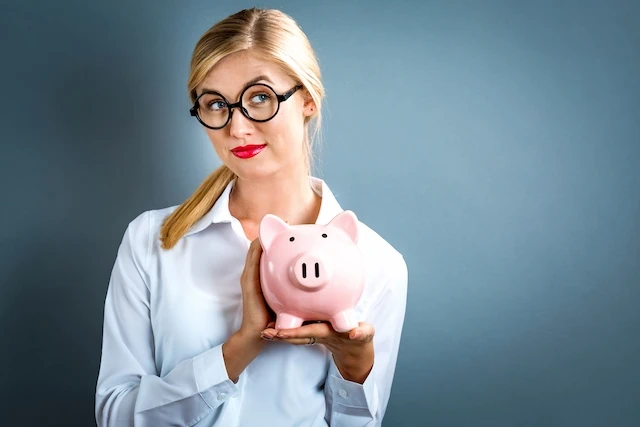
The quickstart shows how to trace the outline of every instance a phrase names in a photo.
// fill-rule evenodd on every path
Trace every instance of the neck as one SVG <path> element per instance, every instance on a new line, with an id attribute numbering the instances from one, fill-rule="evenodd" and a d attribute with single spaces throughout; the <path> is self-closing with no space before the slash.
<path id="1" fill-rule="evenodd" d="M 253 224 L 258 224 L 266 214 L 274 214 L 292 225 L 310 223 L 315 223 L 320 207 L 321 197 L 316 194 L 311 187 L 307 173 L 304 170 L 293 174 L 277 174 L 267 179 L 253 180 L 246 180 L 238 177 L 234 186 L 230 197 L 229 208 L 232 215 L 242 222 Z"/>

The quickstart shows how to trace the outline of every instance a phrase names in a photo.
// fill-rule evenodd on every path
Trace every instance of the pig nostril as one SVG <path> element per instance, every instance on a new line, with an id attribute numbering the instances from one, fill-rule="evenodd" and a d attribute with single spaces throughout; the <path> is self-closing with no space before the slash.
<path id="1" fill-rule="evenodd" d="M 315 263 L 315 274 L 316 278 L 319 278 L 319 263 Z"/>
<path id="2" fill-rule="evenodd" d="M 303 278 L 307 279 L 306 278 L 306 265 L 304 262 L 302 265 L 302 272 Z"/>

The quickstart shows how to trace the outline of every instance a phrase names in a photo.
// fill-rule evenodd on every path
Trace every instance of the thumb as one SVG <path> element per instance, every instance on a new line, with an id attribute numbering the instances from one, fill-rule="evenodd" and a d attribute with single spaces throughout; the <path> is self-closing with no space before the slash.
<path id="1" fill-rule="evenodd" d="M 357 340 L 365 342 L 373 338 L 375 332 L 373 326 L 367 323 L 360 323 L 360 325 L 349 332 L 349 339 L 353 340 Z"/>

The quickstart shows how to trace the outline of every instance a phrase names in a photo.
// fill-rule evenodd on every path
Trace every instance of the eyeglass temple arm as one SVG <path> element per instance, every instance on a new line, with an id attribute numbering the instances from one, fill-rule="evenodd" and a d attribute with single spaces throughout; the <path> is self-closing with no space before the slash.
<path id="1" fill-rule="evenodd" d="M 297 85 L 289 91 L 281 95 L 277 95 L 277 97 L 280 102 L 284 102 L 298 90 L 304 86 L 300 85 Z"/>

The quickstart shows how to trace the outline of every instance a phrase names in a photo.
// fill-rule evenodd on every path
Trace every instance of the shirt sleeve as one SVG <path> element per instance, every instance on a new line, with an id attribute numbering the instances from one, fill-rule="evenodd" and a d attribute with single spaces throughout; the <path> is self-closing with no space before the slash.
<path id="1" fill-rule="evenodd" d="M 105 302 L 102 353 L 95 398 L 95 414 L 98 427 L 119 426 L 148 426 L 177 425 L 192 426 L 206 416 L 211 416 L 215 421 L 215 425 L 233 425 L 239 410 L 237 403 L 238 386 L 229 379 L 220 345 L 212 348 L 197 356 L 180 362 L 175 368 L 163 377 L 158 376 L 154 353 L 154 340 L 150 318 L 150 292 L 145 268 L 149 251 L 150 228 L 149 219 L 150 212 L 145 212 L 129 224 L 120 245 L 110 279 Z"/>
<path id="2" fill-rule="evenodd" d="M 401 254 L 391 269 L 392 274 L 366 318 L 375 327 L 374 344 L 375 359 L 373 367 L 366 380 L 361 384 L 345 380 L 340 373 L 332 357 L 325 387 L 325 396 L 327 404 L 326 416 L 330 426 L 351 427 L 372 427 L 381 425 L 388 403 L 396 365 L 405 314 L 408 282 L 408 272 L 406 262 Z"/>

